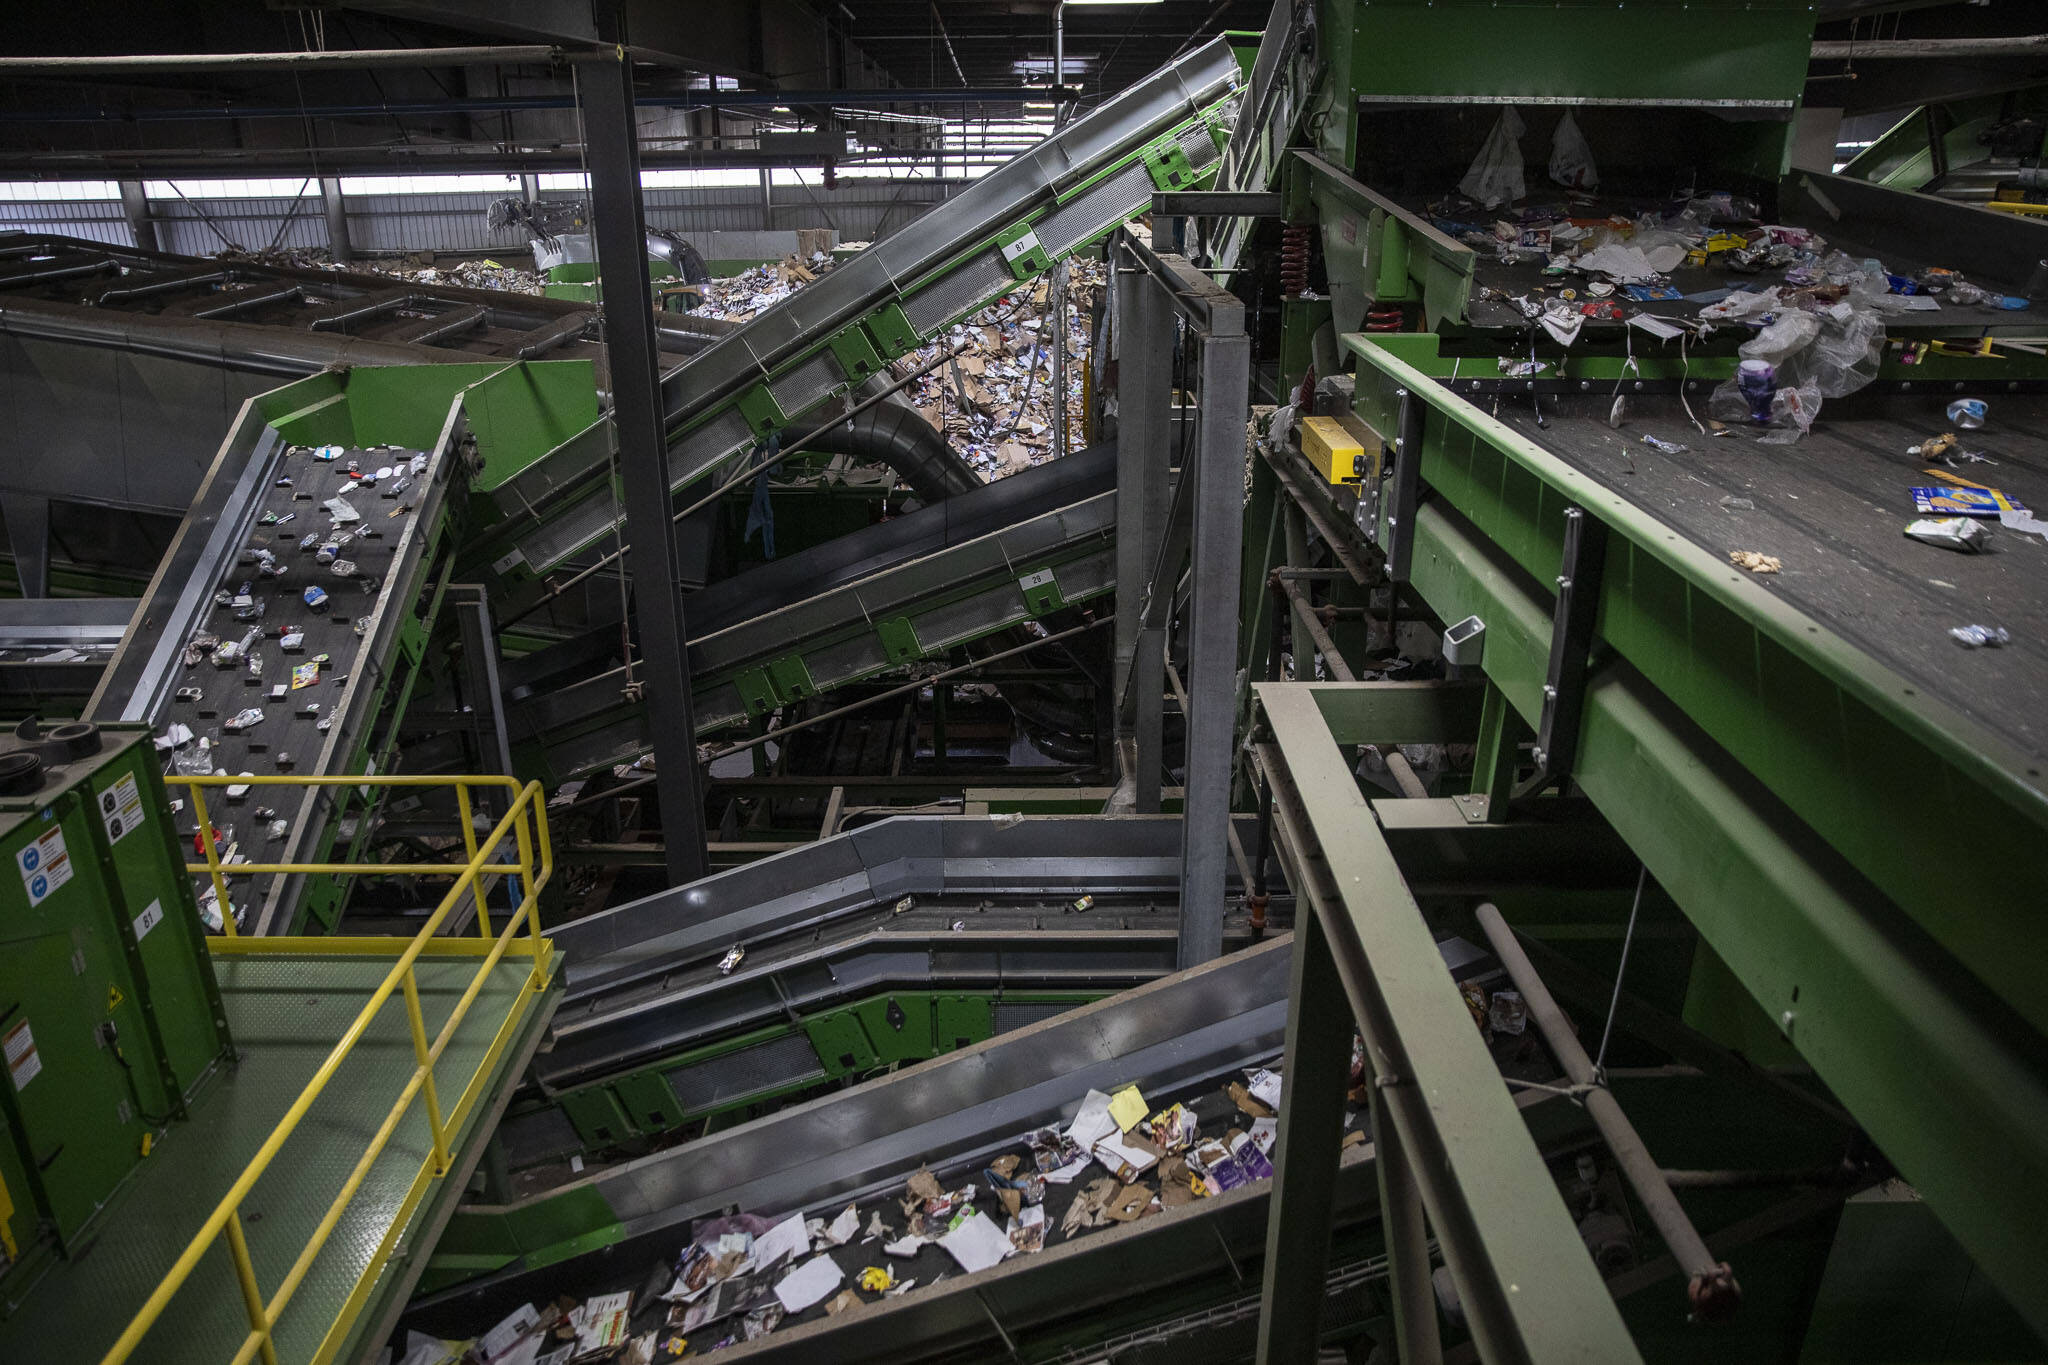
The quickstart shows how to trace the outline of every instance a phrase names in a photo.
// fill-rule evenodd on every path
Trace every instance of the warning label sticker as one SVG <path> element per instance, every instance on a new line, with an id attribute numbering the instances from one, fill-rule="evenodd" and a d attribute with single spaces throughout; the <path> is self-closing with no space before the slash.
<path id="1" fill-rule="evenodd" d="M 19 1091 L 40 1073 L 42 1065 L 28 1021 L 23 1019 L 8 1030 L 0 1043 L 14 1088 Z"/>
<path id="2" fill-rule="evenodd" d="M 116 843 L 143 822 L 143 809 L 137 781 L 132 773 L 123 776 L 111 787 L 101 793 L 99 797 L 100 810 L 110 843 Z"/>
<path id="3" fill-rule="evenodd" d="M 61 827 L 53 827 L 17 852 L 17 865 L 31 905 L 37 905 L 72 878 L 73 870 Z"/>

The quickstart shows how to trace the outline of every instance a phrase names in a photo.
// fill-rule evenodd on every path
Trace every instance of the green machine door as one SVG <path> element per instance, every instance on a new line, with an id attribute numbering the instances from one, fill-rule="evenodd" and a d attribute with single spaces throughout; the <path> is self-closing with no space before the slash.
<path id="1" fill-rule="evenodd" d="M 31 1201 L 62 1243 L 72 1241 L 139 1158 L 146 1124 L 128 1074 L 108 1036 L 107 1023 L 125 1001 L 127 974 L 120 948 L 99 925 L 105 889 L 96 862 L 81 861 L 60 822 L 11 813 L 0 817 L 0 852 L 8 865 L 0 870 L 0 1100 L 4 1098 L 11 1138 L 28 1191 L 10 1191 L 18 1222 Z"/>

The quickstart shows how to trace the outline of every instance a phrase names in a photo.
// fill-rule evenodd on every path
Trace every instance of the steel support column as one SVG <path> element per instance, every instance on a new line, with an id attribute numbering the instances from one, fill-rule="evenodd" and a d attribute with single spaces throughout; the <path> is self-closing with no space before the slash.
<path id="1" fill-rule="evenodd" d="M 1227 843 L 1235 730 L 1238 617 L 1237 583 L 1242 554 L 1244 473 L 1249 392 L 1249 341 L 1243 331 L 1243 309 L 1234 298 L 1216 289 L 1202 346 L 1199 387 L 1202 415 L 1194 470 L 1183 470 L 1182 479 L 1193 479 L 1192 593 L 1186 675 L 1190 714 L 1186 717 L 1180 966 L 1184 970 L 1220 955 L 1228 857 Z"/>
<path id="2" fill-rule="evenodd" d="M 619 60 L 594 62 L 579 71 L 578 85 L 588 140 L 593 212 L 621 476 L 641 673 L 654 747 L 668 877 L 672 884 L 695 880 L 708 870 L 678 557 L 670 514 L 671 484 L 659 375 L 654 306 L 647 267 L 630 62 L 618 47 Z"/>
<path id="3" fill-rule="evenodd" d="M 1424 1209 L 1416 1170 L 1399 1138 L 1387 1099 L 1387 1084 L 1398 1083 L 1399 1077 L 1384 1077 L 1369 1069 L 1370 1115 L 1381 1204 L 1383 1241 L 1388 1264 L 1397 1358 L 1404 1365 L 1437 1365 L 1442 1356 Z"/>
<path id="4" fill-rule="evenodd" d="M 1126 696 L 1137 646 L 1146 582 L 1156 556 L 1166 514 L 1171 473 L 1168 446 L 1170 391 L 1169 359 L 1172 337 L 1170 313 L 1160 306 L 1147 273 L 1119 259 L 1115 268 L 1117 344 L 1117 529 L 1116 694 Z M 1118 722 L 1119 737 L 1134 733 L 1133 724 L 1127 718 Z M 1155 690 L 1150 699 L 1156 714 L 1160 696 Z M 1141 709 L 1145 703 L 1145 694 L 1136 694 Z"/>
<path id="5" fill-rule="evenodd" d="M 1300 1077 L 1341 1077 L 1348 1069 L 1353 1018 L 1324 930 L 1314 914 L 1302 914 L 1296 920 L 1289 998 L 1291 1002 L 1286 1034 L 1287 1082 L 1281 1099 L 1268 1218 L 1257 1361 L 1262 1365 L 1315 1360 L 1328 1271 L 1333 1197 L 1343 1132 L 1346 1092 L 1342 1084 L 1298 1084 Z"/>
<path id="6" fill-rule="evenodd" d="M 142 250 L 159 251 L 158 238 L 149 211 L 145 188 L 140 180 L 122 180 L 118 187 L 124 212 L 135 246 Z"/>
<path id="7" fill-rule="evenodd" d="M 354 259 L 348 227 L 340 178 L 328 177 L 319 179 L 320 194 L 331 256 L 337 262 L 346 262 Z"/>

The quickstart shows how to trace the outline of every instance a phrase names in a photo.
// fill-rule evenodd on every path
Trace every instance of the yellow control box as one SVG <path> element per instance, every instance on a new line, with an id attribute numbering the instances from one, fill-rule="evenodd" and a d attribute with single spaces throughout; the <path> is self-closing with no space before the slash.
<path id="1" fill-rule="evenodd" d="M 1361 477 L 1359 462 L 1366 453 L 1363 443 L 1336 417 L 1311 416 L 1302 420 L 1300 430 L 1301 447 L 1310 464 L 1331 484 L 1356 483 Z"/>

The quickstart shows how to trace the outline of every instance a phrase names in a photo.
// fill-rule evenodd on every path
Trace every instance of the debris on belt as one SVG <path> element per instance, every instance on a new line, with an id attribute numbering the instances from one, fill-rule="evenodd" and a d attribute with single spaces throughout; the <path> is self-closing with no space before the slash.
<path id="1" fill-rule="evenodd" d="M 1736 550 L 1729 552 L 1730 561 L 1736 566 L 1756 574 L 1776 574 L 1782 570 L 1782 562 L 1778 557 L 1751 550 Z"/>
<path id="2" fill-rule="evenodd" d="M 1949 629 L 1949 635 L 1965 648 L 2001 647 L 2010 643 L 2010 633 L 2004 628 L 1980 624 L 1972 624 Z"/>
<path id="3" fill-rule="evenodd" d="M 1904 531 L 1908 537 L 1930 544 L 1967 553 L 1981 553 L 1990 540 L 1989 528 L 1982 522 L 1969 517 L 1923 518 L 1908 524 Z"/>

